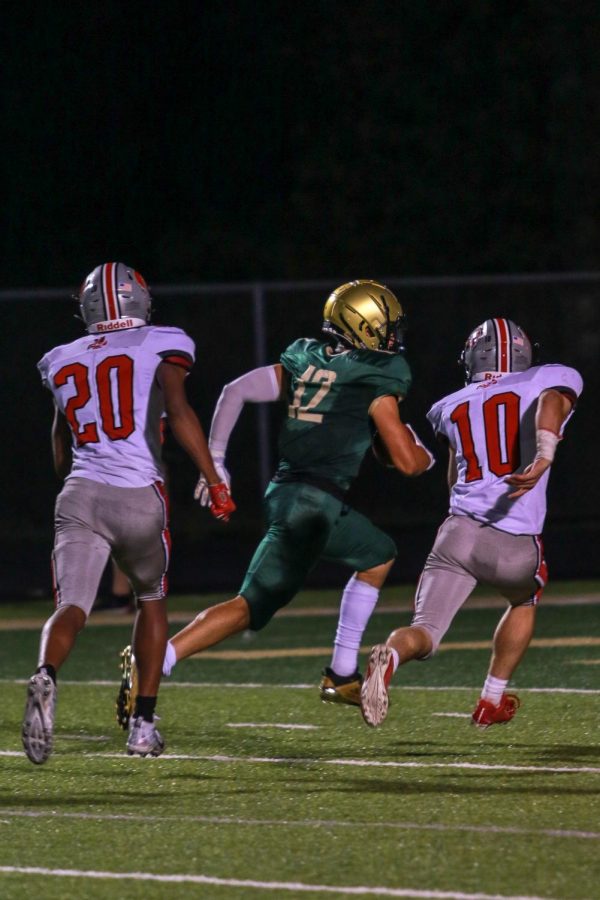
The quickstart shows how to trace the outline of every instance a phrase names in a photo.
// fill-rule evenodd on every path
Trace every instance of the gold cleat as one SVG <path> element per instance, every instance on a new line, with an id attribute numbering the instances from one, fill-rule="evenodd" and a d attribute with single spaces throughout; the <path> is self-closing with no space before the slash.
<path id="1" fill-rule="evenodd" d="M 133 715 L 136 700 L 138 693 L 138 677 L 136 661 L 130 644 L 120 653 L 121 661 L 120 665 L 122 676 L 121 683 L 116 701 L 116 716 L 118 725 L 124 730 L 128 729 L 130 719 Z"/>
<path id="2" fill-rule="evenodd" d="M 328 666 L 323 672 L 319 687 L 319 693 L 320 699 L 324 702 L 360 706 L 361 702 L 361 695 L 362 677 L 358 671 L 351 676 L 345 677 L 337 676 Z"/>

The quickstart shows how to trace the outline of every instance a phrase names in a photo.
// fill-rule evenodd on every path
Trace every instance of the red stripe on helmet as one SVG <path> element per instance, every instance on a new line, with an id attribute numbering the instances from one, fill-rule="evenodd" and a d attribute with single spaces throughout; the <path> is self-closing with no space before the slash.
<path id="1" fill-rule="evenodd" d="M 506 319 L 494 319 L 494 323 L 496 328 L 497 338 L 497 371 L 504 373 L 511 371 L 510 333 L 510 329 Z"/>
<path id="2" fill-rule="evenodd" d="M 116 290 L 115 287 L 115 277 L 116 263 L 108 263 L 104 265 L 102 275 L 102 286 L 106 309 L 107 317 L 110 320 L 119 318 Z"/>

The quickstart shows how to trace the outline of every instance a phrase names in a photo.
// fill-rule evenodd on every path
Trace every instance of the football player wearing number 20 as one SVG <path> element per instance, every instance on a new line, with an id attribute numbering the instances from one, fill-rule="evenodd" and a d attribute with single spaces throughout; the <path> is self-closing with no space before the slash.
<path id="1" fill-rule="evenodd" d="M 136 598 L 137 613 L 132 633 L 138 668 L 138 695 L 129 730 L 127 750 L 130 755 L 159 755 L 165 745 L 154 725 L 154 714 L 168 629 L 166 609 L 167 578 L 170 544 L 167 503 L 160 457 L 162 416 L 166 416 L 171 432 L 207 480 L 211 513 L 226 521 L 235 508 L 226 485 L 219 480 L 201 424 L 187 401 L 184 381 L 194 362 L 195 344 L 180 328 L 151 326 L 151 297 L 143 276 L 123 263 L 112 262 L 97 266 L 83 282 L 78 296 L 80 313 L 88 334 L 48 352 L 38 364 L 43 383 L 53 394 L 55 412 L 51 435 L 55 472 L 66 481 L 56 501 L 52 570 L 56 610 L 42 629 L 37 672 L 30 678 L 22 735 L 25 752 L 33 763 L 44 763 L 52 751 L 57 672 L 67 658 L 93 606 L 102 573 L 110 556 L 129 579 Z"/>
<path id="2" fill-rule="evenodd" d="M 209 445 L 222 480 L 229 482 L 224 462 L 230 434 L 245 403 L 284 400 L 287 411 L 279 435 L 279 464 L 265 494 L 267 530 L 251 561 L 237 597 L 204 611 L 169 641 L 163 671 L 167 676 L 175 663 L 244 629 L 261 630 L 278 610 L 293 599 L 320 558 L 336 561 L 355 570 L 344 590 L 331 667 L 326 667 L 319 692 L 322 700 L 359 706 L 361 677 L 358 668 L 360 640 L 397 551 L 392 540 L 365 517 L 347 505 L 346 494 L 372 441 L 371 421 L 381 435 L 393 465 L 407 476 L 417 476 L 432 466 L 433 458 L 399 416 L 398 401 L 406 395 L 412 378 L 402 351 L 404 312 L 396 296 L 385 285 L 362 279 L 338 287 L 324 304 L 324 340 L 298 339 L 282 353 L 279 363 L 250 371 L 223 389 L 212 420 Z M 201 478 L 196 491 L 201 503 L 209 502 L 206 478 Z"/>
<path id="3" fill-rule="evenodd" d="M 541 537 L 546 513 L 546 491 L 554 454 L 584 384 L 578 372 L 570 367 L 554 364 L 532 366 L 532 346 L 525 332 L 510 319 L 490 318 L 472 332 L 461 355 L 467 386 L 434 404 L 427 416 L 436 434 L 449 445 L 450 509 L 428 557 L 416 591 L 415 610 L 411 625 L 391 632 L 385 644 L 376 645 L 371 653 L 361 696 L 362 715 L 369 726 L 377 726 L 385 719 L 388 709 L 388 686 L 395 669 L 413 659 L 429 659 L 435 652 L 459 609 L 479 582 L 498 588 L 509 604 L 496 629 L 488 675 L 470 721 L 481 729 L 510 721 L 521 704 L 517 695 L 505 691 L 533 636 L 537 604 L 548 578 Z"/>

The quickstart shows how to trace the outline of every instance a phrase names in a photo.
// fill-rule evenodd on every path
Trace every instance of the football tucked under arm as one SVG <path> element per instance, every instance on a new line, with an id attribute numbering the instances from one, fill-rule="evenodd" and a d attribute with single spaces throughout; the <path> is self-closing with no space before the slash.
<path id="1" fill-rule="evenodd" d="M 395 467 L 393 463 L 388 449 L 378 431 L 375 431 L 372 439 L 371 448 L 374 456 L 378 463 L 384 467 L 394 469 Z"/>
<path id="2" fill-rule="evenodd" d="M 394 463 L 391 452 L 377 429 L 374 433 L 371 445 L 373 454 L 380 465 L 386 468 L 395 469 L 400 471 L 407 475 L 417 475 L 432 468 L 435 463 L 435 458 L 431 452 L 426 448 L 417 435 L 412 427 L 407 423 L 400 423 L 408 432 L 410 436 L 408 440 L 419 449 L 420 460 L 415 460 L 414 466 L 408 463 L 401 465 Z"/>

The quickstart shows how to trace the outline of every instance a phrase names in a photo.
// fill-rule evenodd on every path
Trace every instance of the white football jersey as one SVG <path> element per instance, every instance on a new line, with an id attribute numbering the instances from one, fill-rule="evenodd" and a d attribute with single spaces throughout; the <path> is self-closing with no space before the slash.
<path id="1" fill-rule="evenodd" d="M 503 480 L 512 473 L 521 472 L 533 461 L 536 451 L 535 419 L 538 397 L 543 390 L 553 388 L 569 394 L 575 399 L 580 395 L 583 385 L 581 375 L 572 368 L 560 365 L 544 365 L 530 368 L 524 372 L 496 375 L 485 381 L 471 384 L 433 404 L 427 416 L 436 433 L 445 436 L 456 453 L 458 477 L 450 495 L 450 513 L 465 515 L 510 533 L 539 535 L 542 530 L 547 509 L 546 492 L 550 469 L 546 471 L 532 490 L 515 499 L 508 499 L 508 494 L 515 490 Z M 561 433 L 570 417 L 571 412 L 562 427 Z"/>
<path id="2" fill-rule="evenodd" d="M 194 361 L 195 346 L 191 338 L 179 328 L 150 325 L 101 335 L 86 335 L 68 344 L 59 346 L 48 352 L 37 365 L 44 383 L 51 391 L 57 405 L 68 421 L 73 435 L 73 463 L 69 477 L 82 477 L 99 482 L 126 487 L 142 487 L 164 479 L 161 458 L 161 418 L 164 414 L 163 395 L 155 377 L 158 366 L 165 360 L 190 370 Z"/>

